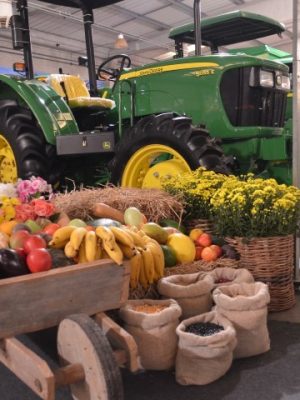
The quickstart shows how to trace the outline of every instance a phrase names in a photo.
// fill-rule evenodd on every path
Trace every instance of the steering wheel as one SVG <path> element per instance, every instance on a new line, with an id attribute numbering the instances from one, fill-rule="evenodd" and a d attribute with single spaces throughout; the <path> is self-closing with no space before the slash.
<path id="1" fill-rule="evenodd" d="M 124 68 L 129 68 L 131 65 L 131 61 L 130 57 L 124 54 L 119 54 L 110 57 L 107 59 L 98 67 L 97 74 L 100 79 L 102 79 L 116 82 Z M 119 59 L 120 59 L 120 63 L 119 68 L 106 67 L 106 65 L 113 61 Z"/>

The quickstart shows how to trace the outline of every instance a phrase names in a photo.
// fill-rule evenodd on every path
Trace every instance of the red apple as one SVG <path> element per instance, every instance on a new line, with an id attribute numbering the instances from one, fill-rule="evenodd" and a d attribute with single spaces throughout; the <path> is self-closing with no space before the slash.
<path id="1" fill-rule="evenodd" d="M 218 258 L 221 257 L 221 256 L 223 252 L 221 247 L 217 245 L 214 244 L 209 247 L 214 250 L 216 253 Z"/>
<path id="2" fill-rule="evenodd" d="M 31 235 L 31 236 L 27 238 L 24 242 L 24 246 L 23 247 L 26 254 L 30 253 L 33 249 L 34 250 L 38 248 L 46 248 L 47 244 L 46 242 L 41 236 L 37 235 Z"/>
<path id="3" fill-rule="evenodd" d="M 52 258 L 49 252 L 44 248 L 36 248 L 29 252 L 28 256 L 27 254 L 26 262 L 29 269 L 32 273 L 50 270 L 52 265 Z"/>
<path id="4" fill-rule="evenodd" d="M 199 260 L 201 259 L 201 255 L 202 251 L 204 248 L 203 246 L 199 246 L 199 245 L 195 247 L 196 249 L 196 251 L 195 260 Z"/>
<path id="5" fill-rule="evenodd" d="M 29 232 L 26 230 L 19 230 L 11 235 L 9 242 L 10 248 L 15 249 L 20 248 L 24 248 L 24 242 L 31 236 Z"/>
<path id="6" fill-rule="evenodd" d="M 211 235 L 207 233 L 204 233 L 198 237 L 195 242 L 196 242 L 196 245 L 201 245 L 199 246 L 207 247 L 211 245 L 212 243 L 212 237 Z"/>

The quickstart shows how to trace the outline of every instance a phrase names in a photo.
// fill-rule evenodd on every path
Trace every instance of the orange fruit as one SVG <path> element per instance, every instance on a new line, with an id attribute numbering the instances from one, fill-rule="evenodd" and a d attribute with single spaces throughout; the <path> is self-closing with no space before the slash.
<path id="1" fill-rule="evenodd" d="M 12 233 L 12 229 L 19 223 L 15 220 L 10 220 L 12 221 L 5 221 L 0 224 L 0 232 L 4 233 L 10 236 Z"/>
<path id="2" fill-rule="evenodd" d="M 215 261 L 217 258 L 217 253 L 210 247 L 206 247 L 202 250 L 201 254 L 201 258 L 205 261 Z"/>

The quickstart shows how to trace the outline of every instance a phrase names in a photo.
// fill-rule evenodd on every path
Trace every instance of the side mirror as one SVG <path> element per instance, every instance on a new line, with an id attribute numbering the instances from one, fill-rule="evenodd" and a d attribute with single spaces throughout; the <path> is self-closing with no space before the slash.
<path id="1" fill-rule="evenodd" d="M 11 18 L 12 39 L 13 43 L 13 47 L 15 50 L 19 50 L 24 48 L 24 42 L 25 44 L 24 35 L 24 26 L 22 18 L 18 15 L 13 15 Z"/>

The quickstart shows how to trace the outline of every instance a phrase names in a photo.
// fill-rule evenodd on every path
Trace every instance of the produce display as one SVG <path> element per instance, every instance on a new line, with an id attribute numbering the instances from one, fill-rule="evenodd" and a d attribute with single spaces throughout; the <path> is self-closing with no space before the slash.
<path id="1" fill-rule="evenodd" d="M 126 208 L 124 212 L 104 203 L 98 201 L 91 207 L 94 217 L 86 220 L 76 217 L 71 219 L 67 214 L 58 210 L 52 201 L 44 197 L 46 193 L 48 198 L 52 196 L 52 188 L 40 178 L 32 178 L 27 181 L 20 181 L 9 197 L 2 198 L 3 203 L 6 213 L 0 226 L 0 277 L 2 278 L 44 271 L 54 268 L 96 261 L 102 259 L 110 259 L 120 266 L 127 258 L 131 267 L 130 288 L 134 289 L 140 286 L 146 289 L 164 276 L 166 269 L 182 263 L 191 263 L 196 260 L 213 261 L 225 254 L 235 258 L 236 254 L 226 251 L 226 245 L 221 246 L 218 239 L 200 229 L 194 229 L 187 233 L 177 221 L 165 218 L 158 222 L 148 221 L 145 215 L 137 207 L 131 206 Z M 230 251 L 235 252 L 231 247 Z"/>

